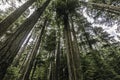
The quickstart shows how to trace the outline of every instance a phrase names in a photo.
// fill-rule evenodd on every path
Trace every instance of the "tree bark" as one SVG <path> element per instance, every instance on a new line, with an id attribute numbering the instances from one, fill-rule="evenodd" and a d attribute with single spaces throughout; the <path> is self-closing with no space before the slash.
<path id="1" fill-rule="evenodd" d="M 78 60 L 78 59 L 76 51 L 74 51 L 72 39 L 70 29 L 68 17 L 68 14 L 65 14 L 63 20 L 64 18 L 64 30 L 65 34 L 64 32 L 65 36 L 65 40 L 67 51 L 67 60 L 68 68 L 69 76 L 69 80 L 81 80 L 81 77 L 78 75 L 81 73 L 77 73 L 80 71 L 80 64 L 79 66 L 75 64 L 77 63 L 75 62 L 81 62 L 79 61 Z"/>
<path id="2" fill-rule="evenodd" d="M 17 66 L 19 63 L 20 57 L 21 59 L 22 54 L 27 46 L 28 43 L 32 35 L 31 33 L 27 40 L 23 46 L 23 48 L 22 46 L 15 58 L 13 62 L 13 66 L 17 67 Z"/>
<path id="3" fill-rule="evenodd" d="M 73 34 L 73 47 L 75 52 L 76 52 L 73 54 L 75 57 L 74 58 L 75 59 L 75 65 L 76 65 L 77 69 L 76 71 L 77 72 L 77 75 L 79 77 L 80 80 L 83 80 L 82 73 L 81 72 L 82 69 L 81 68 L 82 67 L 80 62 L 81 60 L 80 60 L 80 50 L 78 45 L 78 40 L 77 39 L 76 33 L 74 28 L 74 23 L 73 22 L 72 16 L 70 18 L 71 19 L 71 28 L 72 28 L 72 34 Z M 79 61 L 79 63 L 76 63 L 76 61 Z M 77 53 L 75 54 L 75 53 Z"/>
<path id="4" fill-rule="evenodd" d="M 23 57 L 22 66 L 20 68 L 19 73 L 21 74 L 25 72 L 26 70 L 27 65 L 30 59 L 31 53 L 33 49 L 32 45 L 33 46 L 34 46 L 36 41 L 37 41 L 38 38 L 37 37 L 33 38 L 35 40 L 31 42 L 33 43 L 28 47 L 32 47 L 31 48 L 29 51 L 28 50 L 26 55 L 24 59 Z M 21 75 L 20 77 L 22 78 Z M 21 80 L 21 79 L 20 78 L 20 80 Z"/>
<path id="5" fill-rule="evenodd" d="M 55 75 L 56 73 L 55 80 L 59 80 L 60 78 L 60 38 L 59 38 L 57 47 L 56 56 L 56 70 Z M 59 36 L 60 36 L 60 35 L 59 34 Z"/>
<path id="6" fill-rule="evenodd" d="M 37 21 L 44 11 L 48 5 L 51 0 L 47 0 L 40 9 L 39 7 L 38 10 L 37 10 L 23 23 L 18 30 L 14 33 L 12 37 L 10 38 L 8 43 L 4 44 L 0 50 L 0 55 L 1 53 L 0 60 L 0 79 L 2 80 L 5 74 L 7 69 L 11 64 L 14 58 L 22 45 L 27 36 L 34 26 Z"/>
<path id="7" fill-rule="evenodd" d="M 33 64 L 33 71 L 31 73 L 31 80 L 33 80 L 33 78 L 35 71 L 37 67 L 37 60 L 35 60 Z"/>
<path id="8" fill-rule="evenodd" d="M 32 5 L 36 0 L 28 0 L 27 2 L 22 5 L 22 6 L 17 9 L 11 14 L 0 23 L 0 37 L 6 32 L 10 25 L 16 21 L 28 7 Z"/>
<path id="9" fill-rule="evenodd" d="M 42 37 L 44 33 L 45 28 L 47 21 L 48 20 L 45 20 L 44 25 L 42 29 L 39 37 L 37 41 L 36 42 L 35 47 L 34 47 L 32 52 L 31 53 L 31 57 L 30 55 L 31 58 L 26 69 L 26 71 L 21 75 L 25 74 L 24 75 L 22 79 L 23 80 L 29 80 L 30 73 L 32 69 L 33 64 L 35 60 L 35 58 L 37 54 L 41 41 Z"/>

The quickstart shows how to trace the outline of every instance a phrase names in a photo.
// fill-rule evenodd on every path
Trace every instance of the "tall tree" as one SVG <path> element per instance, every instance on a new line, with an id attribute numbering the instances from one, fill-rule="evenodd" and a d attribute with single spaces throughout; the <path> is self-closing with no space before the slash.
<path id="1" fill-rule="evenodd" d="M 69 1 L 66 1 L 62 0 L 60 3 L 58 0 L 56 11 L 58 15 L 62 20 L 63 26 L 64 24 L 64 29 L 65 43 L 66 46 L 65 46 L 67 49 L 66 53 L 67 57 L 68 70 L 69 74 L 69 80 L 82 80 L 82 77 L 80 73 L 81 73 L 80 70 L 81 72 L 80 67 L 81 67 L 80 63 L 76 63 L 76 62 L 81 60 L 80 59 L 78 48 L 76 52 L 75 49 L 72 47 L 74 47 L 73 45 L 71 33 L 69 21 L 69 15 L 74 12 L 75 12 L 75 10 L 78 6 L 78 2 L 77 0 L 71 1 L 67 2 Z M 66 8 L 63 8 L 64 7 Z"/>
<path id="2" fill-rule="evenodd" d="M 0 60 L 0 79 L 3 79 L 4 76 L 8 67 L 9 67 L 17 53 L 23 43 L 27 36 L 34 26 L 37 21 L 42 14 L 44 10 L 45 12 L 46 7 L 47 7 L 51 0 L 47 0 L 42 6 L 42 7 L 38 9 L 24 22 L 20 27 L 13 35 L 9 40 L 8 45 L 7 43 L 4 45 L 3 46 L 0 50 L 0 55 L 1 53 Z"/>
<path id="3" fill-rule="evenodd" d="M 27 2 L 22 5 L 22 6 L 17 9 L 11 14 L 0 23 L 0 37 L 6 32 L 10 25 L 16 21 L 27 8 L 33 4 L 36 0 L 28 0 Z"/>
<path id="4" fill-rule="evenodd" d="M 47 25 L 47 20 L 45 20 L 44 25 L 43 24 L 42 29 L 39 36 L 37 41 L 36 42 L 34 47 L 31 53 L 29 62 L 28 63 L 25 71 L 23 75 L 22 73 L 23 77 L 19 80 L 23 79 L 21 80 L 29 80 L 30 73 L 32 69 L 33 64 L 37 55 L 38 50 L 40 46 L 42 36 L 43 36 L 45 29 L 46 23 Z"/>

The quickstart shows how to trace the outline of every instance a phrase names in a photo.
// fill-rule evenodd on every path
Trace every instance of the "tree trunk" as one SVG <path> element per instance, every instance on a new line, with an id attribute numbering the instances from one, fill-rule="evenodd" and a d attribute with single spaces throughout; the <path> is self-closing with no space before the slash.
<path id="1" fill-rule="evenodd" d="M 37 41 L 37 35 L 32 35 L 32 39 L 35 41 L 32 41 L 32 44 L 28 45 L 26 49 L 27 51 L 25 52 L 26 54 L 24 54 L 25 56 L 22 58 L 22 64 L 21 64 L 22 66 L 20 67 L 19 73 L 21 74 L 22 73 L 24 72 L 24 69 L 25 67 L 24 66 L 27 64 L 30 55 L 32 51 L 33 47 L 36 41 Z M 33 32 L 34 33 L 34 32 Z M 30 48 L 30 49 L 29 49 Z M 28 49 L 29 49 L 29 50 Z"/>
<path id="2" fill-rule="evenodd" d="M 37 60 L 35 60 L 33 64 L 33 71 L 31 73 L 31 80 L 33 80 L 33 78 L 35 71 L 37 67 Z"/>
<path id="3" fill-rule="evenodd" d="M 16 21 L 27 8 L 33 4 L 36 0 L 28 0 L 27 2 L 17 9 L 11 14 L 0 23 L 0 37 L 6 32 L 10 25 Z"/>
<path id="4" fill-rule="evenodd" d="M 4 44 L 2 48 L 0 50 L 0 55 L 1 53 L 0 60 L 0 79 L 2 80 L 5 74 L 8 67 L 9 67 L 17 53 L 25 40 L 27 36 L 32 29 L 39 18 L 42 14 L 45 9 L 48 5 L 50 1 L 51 0 L 47 0 L 43 5 L 42 7 L 37 10 L 23 23 L 20 27 L 13 35 L 9 40 L 8 44 Z"/>
<path id="5" fill-rule="evenodd" d="M 59 38 L 57 47 L 56 56 L 56 70 L 55 75 L 56 73 L 55 80 L 59 80 L 60 78 L 60 38 Z"/>
<path id="6" fill-rule="evenodd" d="M 55 61 L 53 60 L 55 60 L 55 50 L 54 50 L 49 54 L 50 56 L 48 57 L 53 58 L 54 58 L 54 59 L 51 59 L 49 63 L 49 69 L 48 80 L 56 80 L 55 77 L 56 77 L 55 74 L 55 67 L 56 69 L 55 65 Z"/>
<path id="7" fill-rule="evenodd" d="M 20 57 L 21 59 L 22 54 L 27 46 L 28 43 L 32 35 L 31 33 L 27 40 L 23 46 L 23 48 L 22 46 L 15 58 L 13 62 L 13 66 L 17 67 L 17 66 L 19 63 Z"/>
<path id="8" fill-rule="evenodd" d="M 50 62 L 49 70 L 48 79 L 48 80 L 52 80 L 52 62 Z"/>
<path id="9" fill-rule="evenodd" d="M 59 21 L 57 21 L 58 31 L 57 33 L 58 39 L 56 50 L 56 52 L 55 56 L 56 54 L 55 59 L 56 57 L 55 65 L 56 69 L 55 70 L 55 80 L 60 80 L 60 67 L 61 67 L 60 63 L 60 59 L 61 49 L 61 44 L 60 46 L 61 42 L 61 31 L 60 33 L 61 29 L 60 31 L 60 25 Z"/>
<path id="10" fill-rule="evenodd" d="M 65 14 L 64 17 L 64 28 L 65 34 L 64 32 L 65 36 L 65 40 L 67 51 L 67 58 L 68 68 L 69 76 L 69 80 L 81 80 L 81 77 L 79 75 L 81 74 L 77 72 L 81 71 L 80 70 L 80 64 L 79 66 L 75 64 L 77 63 L 75 62 L 81 62 L 79 61 L 78 61 L 78 57 L 76 56 L 78 56 L 76 52 L 74 51 L 72 39 L 70 31 L 70 28 L 68 18 L 68 14 Z"/>
<path id="11" fill-rule="evenodd" d="M 34 46 L 36 41 L 37 41 L 38 38 L 37 37 L 33 39 L 35 40 L 33 42 L 32 40 L 32 45 L 31 46 L 28 47 L 32 47 L 31 48 L 29 51 L 28 50 L 26 55 L 24 59 L 23 57 L 23 61 L 21 62 L 23 62 L 21 67 L 20 68 L 19 73 L 22 74 L 26 71 L 27 65 L 30 59 L 31 53 L 33 49 L 33 47 L 32 46 Z M 21 75 L 20 77 L 22 78 Z M 20 80 L 21 80 L 21 79 L 20 78 Z"/>
<path id="12" fill-rule="evenodd" d="M 73 23 L 73 20 L 72 17 L 70 17 L 71 19 L 72 34 L 73 34 L 73 47 L 75 52 L 73 55 L 76 57 L 74 59 L 75 59 L 75 64 L 77 68 L 76 72 L 77 72 L 77 75 L 79 77 L 78 79 L 83 80 L 82 73 L 81 73 L 81 68 L 82 67 L 80 62 L 81 60 L 80 60 L 80 50 L 78 45 L 78 40 L 77 40 L 76 33 L 74 28 L 74 23 Z M 79 61 L 79 63 L 76 63 L 76 61 Z M 76 53 L 76 54 L 75 54 Z"/>
<path id="13" fill-rule="evenodd" d="M 29 66 L 29 62 L 31 59 L 31 54 L 32 56 L 31 52 L 33 51 L 30 51 L 27 56 L 24 63 L 22 65 L 19 71 L 20 75 L 21 74 L 18 78 L 17 80 L 22 80 L 25 72 L 28 66 Z"/>
<path id="14" fill-rule="evenodd" d="M 44 23 L 44 24 L 39 37 L 37 41 L 36 42 L 35 47 L 34 47 L 30 57 L 31 57 L 30 62 L 29 60 L 28 67 L 27 66 L 26 71 L 21 75 L 24 75 L 22 79 L 23 80 L 29 80 L 30 73 L 32 69 L 34 61 L 35 61 L 35 58 L 37 54 L 41 41 L 41 39 L 44 33 L 45 28 L 47 21 L 46 19 Z"/>

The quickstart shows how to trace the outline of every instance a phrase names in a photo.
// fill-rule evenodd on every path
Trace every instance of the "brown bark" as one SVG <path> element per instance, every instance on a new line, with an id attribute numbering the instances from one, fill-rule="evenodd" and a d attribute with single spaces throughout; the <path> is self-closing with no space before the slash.
<path id="1" fill-rule="evenodd" d="M 57 45 L 56 58 L 56 70 L 55 75 L 56 73 L 55 80 L 59 80 L 60 78 L 60 39 L 59 37 L 58 45 Z"/>
<path id="2" fill-rule="evenodd" d="M 73 44 L 71 35 L 69 23 L 68 18 L 68 14 L 65 14 L 64 17 L 64 30 L 65 40 L 67 51 L 67 60 L 68 68 L 69 76 L 69 80 L 81 80 L 81 79 L 77 70 L 80 70 L 80 66 L 76 65 L 76 61 L 79 62 L 77 57 L 77 53 L 75 51 L 73 47 Z"/>
<path id="3" fill-rule="evenodd" d="M 0 37 L 6 32 L 10 25 L 16 21 L 28 7 L 32 5 L 36 0 L 28 0 L 27 2 L 17 9 L 11 14 L 0 23 Z"/>
<path id="4" fill-rule="evenodd" d="M 22 54 L 27 46 L 28 43 L 32 35 L 31 33 L 30 35 L 25 43 L 21 49 L 20 49 L 13 62 L 13 66 L 16 66 L 16 68 L 19 63 L 20 57 L 21 59 Z"/>
<path id="5" fill-rule="evenodd" d="M 37 21 L 42 14 L 44 10 L 45 10 L 48 5 L 50 1 L 51 0 L 47 0 L 43 5 L 42 7 L 37 10 L 23 23 L 20 27 L 13 35 L 9 40 L 9 42 L 3 45 L 3 46 L 0 50 L 0 55 L 1 53 L 0 60 L 0 79 L 2 80 L 5 74 L 7 69 L 11 64 L 14 58 L 22 45 L 30 31 L 31 31 Z"/>
<path id="6" fill-rule="evenodd" d="M 73 54 L 74 56 L 75 64 L 77 69 L 76 71 L 77 75 L 77 78 L 78 76 L 80 80 L 82 80 L 81 66 L 80 60 L 81 62 L 80 57 L 80 50 L 78 45 L 78 41 L 76 35 L 75 28 L 74 30 L 74 25 L 73 21 L 72 16 L 70 17 L 71 21 L 72 32 L 73 38 L 73 46 L 75 53 Z M 78 62 L 80 63 L 75 63 L 77 62 Z"/>
<path id="7" fill-rule="evenodd" d="M 21 75 L 24 75 L 22 79 L 23 80 L 29 80 L 30 73 L 32 69 L 33 64 L 35 60 L 37 54 L 41 41 L 42 37 L 44 33 L 45 28 L 47 21 L 48 20 L 45 20 L 44 25 L 39 36 L 37 41 L 36 42 L 35 47 L 34 47 L 32 52 L 31 53 L 31 57 L 30 55 L 31 59 L 29 61 L 28 65 L 26 69 L 26 71 Z"/>

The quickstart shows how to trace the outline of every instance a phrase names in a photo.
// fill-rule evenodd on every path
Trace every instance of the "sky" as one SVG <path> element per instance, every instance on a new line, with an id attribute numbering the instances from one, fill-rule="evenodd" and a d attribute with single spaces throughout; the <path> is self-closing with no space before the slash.
<path id="1" fill-rule="evenodd" d="M 2 3 L 2 0 L 0 0 L 0 9 L 5 11 L 7 8 L 11 7 L 11 5 L 6 3 Z M 14 2 L 12 3 L 16 4 L 16 8 L 17 7 L 21 6 L 24 2 L 20 3 L 16 0 L 17 1 L 12 0 L 10 0 Z M 8 2 L 10 3 L 9 0 Z"/>
<path id="2" fill-rule="evenodd" d="M 103 24 L 99 25 L 101 24 L 92 24 L 93 28 L 95 26 L 100 26 L 101 27 L 106 31 L 112 36 L 114 36 L 115 40 L 119 41 L 120 43 L 120 41 L 117 36 L 118 34 L 120 37 L 120 33 L 116 33 L 116 30 L 118 26 L 115 24 L 113 26 L 109 27 Z M 85 8 L 83 12 L 84 14 L 83 15 L 87 18 L 88 22 L 93 23 L 94 21 L 94 19 L 88 16 L 86 12 L 86 10 Z"/>
<path id="3" fill-rule="evenodd" d="M 102 25 L 98 24 L 94 24 L 91 26 L 100 26 L 112 36 L 114 36 L 117 41 L 120 41 L 117 37 L 118 34 L 120 37 L 120 33 L 116 33 L 117 25 L 116 24 L 111 27 L 107 27 L 107 26 L 100 24 Z M 2 3 L 1 0 L 0 1 L 0 9 L 4 11 L 8 8 L 12 6 L 9 4 Z M 88 22 L 93 23 L 94 21 L 94 19 L 93 19 L 87 15 L 86 10 L 85 8 L 83 12 L 84 14 L 83 15 L 87 18 Z M 24 2 L 19 3 L 17 0 L 11 0 L 15 2 L 14 3 L 16 6 L 17 7 L 21 6 L 23 3 L 26 3 Z M 29 13 L 30 16 L 34 10 L 30 8 L 29 7 L 30 11 L 30 15 Z"/>

